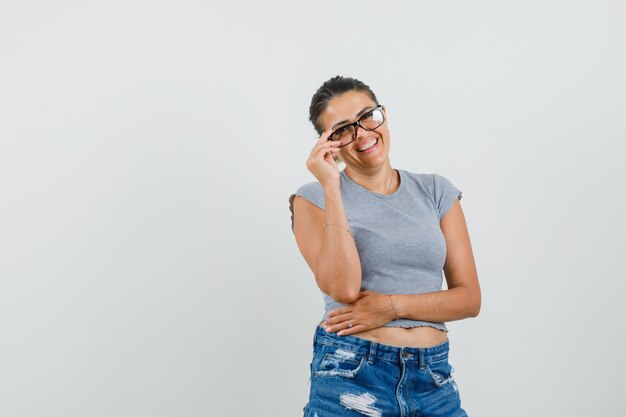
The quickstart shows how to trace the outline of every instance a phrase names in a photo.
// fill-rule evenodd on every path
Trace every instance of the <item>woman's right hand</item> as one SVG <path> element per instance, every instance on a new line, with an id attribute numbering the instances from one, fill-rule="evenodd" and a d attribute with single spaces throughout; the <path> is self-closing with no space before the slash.
<path id="1" fill-rule="evenodd" d="M 330 141 L 326 140 L 333 130 L 329 129 L 324 131 L 314 146 L 306 163 L 307 168 L 317 179 L 323 187 L 335 184 L 339 184 L 340 175 L 338 165 L 334 158 L 339 152 L 339 142 Z"/>

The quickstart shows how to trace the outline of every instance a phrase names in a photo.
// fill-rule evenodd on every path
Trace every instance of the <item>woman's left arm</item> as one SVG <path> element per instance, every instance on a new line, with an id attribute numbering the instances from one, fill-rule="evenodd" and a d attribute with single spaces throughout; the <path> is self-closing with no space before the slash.
<path id="1" fill-rule="evenodd" d="M 332 325 L 330 331 L 341 330 L 340 335 L 347 335 L 382 326 L 396 317 L 431 322 L 446 322 L 478 316 L 481 304 L 481 293 L 473 253 L 465 219 L 459 200 L 457 199 L 442 219 L 440 225 L 446 241 L 447 253 L 444 269 L 448 290 L 419 294 L 395 294 L 390 296 L 369 291 L 361 292 L 362 296 L 353 303 L 330 312 L 328 322 Z M 362 325 L 348 330 L 344 324 L 349 318 Z"/>
<path id="2" fill-rule="evenodd" d="M 402 318 L 433 322 L 445 322 L 478 316 L 481 305 L 481 293 L 470 239 L 465 219 L 459 200 L 457 199 L 442 219 L 440 225 L 446 241 L 447 253 L 444 269 L 448 290 L 419 294 L 399 294 L 392 297 L 398 316 Z"/>

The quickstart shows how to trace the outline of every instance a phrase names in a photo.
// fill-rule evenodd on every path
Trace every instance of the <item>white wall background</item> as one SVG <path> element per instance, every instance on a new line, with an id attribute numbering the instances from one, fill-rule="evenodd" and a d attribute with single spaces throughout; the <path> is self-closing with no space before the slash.
<path id="1" fill-rule="evenodd" d="M 461 189 L 483 292 L 483 306 L 479 318 L 449 323 L 453 365 L 465 410 L 472 416 L 626 416 L 622 377 L 626 368 L 624 275 L 626 188 L 626 3 L 622 1 L 412 1 L 274 2 L 138 1 L 1 1 L 0 9 L 0 415 L 9 417 L 164 416 L 298 416 L 307 400 L 312 333 L 322 313 L 322 298 L 291 234 L 287 197 L 301 184 L 314 180 L 303 165 L 316 136 L 307 120 L 310 97 L 322 82 L 339 73 L 368 82 L 389 111 L 393 166 L 414 172 L 441 173 Z"/>

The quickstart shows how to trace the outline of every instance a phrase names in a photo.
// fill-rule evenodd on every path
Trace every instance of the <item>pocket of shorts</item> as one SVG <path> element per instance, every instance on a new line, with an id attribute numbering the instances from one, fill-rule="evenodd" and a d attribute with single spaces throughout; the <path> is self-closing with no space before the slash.
<path id="1" fill-rule="evenodd" d="M 431 362 L 428 362 L 426 368 L 432 379 L 434 384 L 438 387 L 441 387 L 449 384 L 456 387 L 452 373 L 454 372 L 454 368 L 449 363 L 447 357 L 446 358 Z"/>
<path id="2" fill-rule="evenodd" d="M 365 355 L 350 350 L 345 348 L 340 348 L 333 346 L 322 346 L 318 352 L 312 364 L 311 368 L 313 376 L 322 377 L 328 377 L 335 376 L 349 378 L 354 378 L 363 368 L 367 361 Z"/>

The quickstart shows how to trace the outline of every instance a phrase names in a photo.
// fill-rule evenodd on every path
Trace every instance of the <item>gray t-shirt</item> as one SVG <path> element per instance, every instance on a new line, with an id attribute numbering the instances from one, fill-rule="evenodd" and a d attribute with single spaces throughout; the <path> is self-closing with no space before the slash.
<path id="1" fill-rule="evenodd" d="M 443 268 L 446 257 L 446 243 L 440 227 L 440 221 L 456 199 L 462 199 L 462 193 L 446 178 L 437 174 L 420 174 L 399 170 L 401 183 L 396 192 L 386 195 L 371 192 L 355 182 L 342 170 L 340 178 L 340 189 L 348 222 L 356 242 L 362 269 L 362 290 L 370 290 L 385 294 L 418 294 L 442 290 Z M 324 210 L 324 193 L 320 183 L 316 181 L 302 186 L 289 197 L 293 231 L 293 199 L 297 194 Z M 386 323 L 386 327 L 405 327 L 430 326 L 440 330 L 448 331 L 444 323 L 400 319 Z M 345 305 L 337 302 L 328 295 L 322 292 L 325 303 L 325 312 L 321 320 L 325 320 L 329 311 Z"/>

